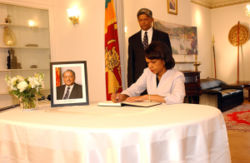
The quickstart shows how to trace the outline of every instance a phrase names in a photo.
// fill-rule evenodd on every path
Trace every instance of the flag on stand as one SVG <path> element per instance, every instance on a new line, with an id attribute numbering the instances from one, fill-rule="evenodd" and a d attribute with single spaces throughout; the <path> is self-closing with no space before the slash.
<path id="1" fill-rule="evenodd" d="M 106 99 L 109 100 L 111 99 L 111 94 L 116 92 L 120 92 L 122 91 L 121 72 L 120 60 L 119 47 L 118 39 L 117 24 L 115 11 L 114 4 L 114 0 L 106 0 L 105 5 L 105 69 L 106 89 Z"/>

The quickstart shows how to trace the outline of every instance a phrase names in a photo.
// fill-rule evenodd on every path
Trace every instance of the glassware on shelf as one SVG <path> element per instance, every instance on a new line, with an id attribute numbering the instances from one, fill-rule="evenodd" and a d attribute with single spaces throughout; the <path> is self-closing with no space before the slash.
<path id="1" fill-rule="evenodd" d="M 10 24 L 12 22 L 10 18 L 10 15 L 7 15 L 6 19 L 5 17 L 5 22 L 6 24 Z"/>
<path id="2" fill-rule="evenodd" d="M 8 54 L 7 59 L 7 69 L 21 69 L 22 68 L 21 63 L 17 62 L 17 56 L 16 58 L 14 49 L 10 48 L 8 51 L 9 56 Z"/>
<path id="3" fill-rule="evenodd" d="M 16 40 L 15 36 L 13 32 L 9 27 L 5 26 L 4 29 L 3 40 L 5 45 L 10 46 L 14 46 L 16 44 Z"/>

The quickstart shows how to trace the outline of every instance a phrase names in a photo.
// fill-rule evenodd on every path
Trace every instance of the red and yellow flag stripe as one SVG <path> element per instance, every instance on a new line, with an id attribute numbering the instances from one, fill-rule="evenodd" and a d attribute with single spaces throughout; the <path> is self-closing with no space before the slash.
<path id="1" fill-rule="evenodd" d="M 120 92 L 122 91 L 121 72 L 120 60 L 119 45 L 118 39 L 117 24 L 116 17 L 113 0 L 106 0 L 105 7 L 105 68 L 106 88 L 106 96 L 107 100 L 111 100 L 111 94 L 115 92 Z"/>

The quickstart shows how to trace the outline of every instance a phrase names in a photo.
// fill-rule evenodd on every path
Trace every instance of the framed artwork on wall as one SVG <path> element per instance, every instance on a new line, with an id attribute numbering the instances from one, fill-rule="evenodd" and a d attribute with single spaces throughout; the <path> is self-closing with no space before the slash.
<path id="1" fill-rule="evenodd" d="M 178 13 L 178 0 L 167 0 L 167 3 L 168 13 L 177 15 Z"/>
<path id="2" fill-rule="evenodd" d="M 88 105 L 89 103 L 88 92 L 87 71 L 87 65 L 86 61 L 74 61 L 70 62 L 51 62 L 50 64 L 51 82 L 51 106 L 53 107 L 57 106 L 72 105 Z"/>
<path id="3" fill-rule="evenodd" d="M 161 31 L 165 32 L 169 34 L 170 41 L 171 43 L 172 53 L 175 55 L 198 55 L 198 44 L 197 27 L 193 26 L 178 25 L 178 24 L 169 23 L 163 20 L 157 19 L 155 17 L 154 22 L 154 28 Z"/>

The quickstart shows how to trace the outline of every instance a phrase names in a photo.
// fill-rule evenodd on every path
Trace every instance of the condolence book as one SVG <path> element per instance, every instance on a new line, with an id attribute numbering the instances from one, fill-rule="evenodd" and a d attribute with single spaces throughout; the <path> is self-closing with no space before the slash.
<path id="1" fill-rule="evenodd" d="M 108 106 L 108 107 L 115 106 L 113 107 L 117 106 L 116 107 L 126 106 L 141 107 L 150 107 L 162 104 L 159 102 L 152 102 L 148 101 L 140 102 L 127 102 L 115 103 L 111 101 L 106 101 L 104 102 L 100 102 L 99 101 L 98 106 L 105 106 L 103 107 Z"/>

